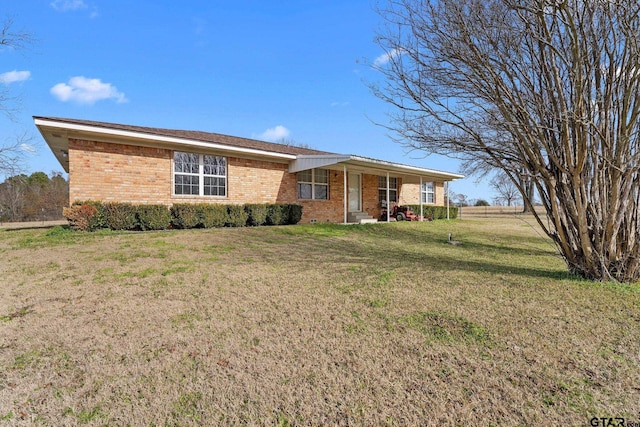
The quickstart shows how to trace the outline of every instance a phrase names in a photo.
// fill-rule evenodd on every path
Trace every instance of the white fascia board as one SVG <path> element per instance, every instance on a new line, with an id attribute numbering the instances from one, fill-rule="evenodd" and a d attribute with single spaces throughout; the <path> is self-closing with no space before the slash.
<path id="1" fill-rule="evenodd" d="M 401 164 L 380 160 L 357 156 L 352 155 L 349 160 L 361 164 L 366 164 L 373 167 L 385 169 L 392 171 L 401 173 L 425 176 L 435 176 L 444 178 L 448 180 L 464 179 L 464 175 L 435 170 Z"/>
<path id="2" fill-rule="evenodd" d="M 110 129 L 86 125 L 74 124 L 49 120 L 35 119 L 36 126 L 42 126 L 51 128 L 55 128 L 82 133 L 90 133 L 122 138 L 161 142 L 163 143 L 220 150 L 224 151 L 270 157 L 291 160 L 296 159 L 295 155 L 286 154 L 228 145 L 194 140 L 182 138 L 172 137 L 129 131 L 114 129 Z"/>
<path id="3" fill-rule="evenodd" d="M 292 173 L 315 168 L 319 168 L 339 164 L 356 167 L 364 170 L 371 169 L 376 171 L 391 172 L 397 174 L 401 174 L 427 177 L 431 179 L 438 178 L 448 181 L 464 178 L 463 175 L 412 166 L 358 156 L 352 155 L 329 154 L 323 155 L 300 155 L 293 161 L 289 165 L 289 172 Z"/>
<path id="4" fill-rule="evenodd" d="M 325 155 L 298 155 L 294 161 L 290 162 L 289 167 L 289 173 L 295 173 L 301 171 L 333 165 L 350 160 L 351 156 L 332 154 Z"/>

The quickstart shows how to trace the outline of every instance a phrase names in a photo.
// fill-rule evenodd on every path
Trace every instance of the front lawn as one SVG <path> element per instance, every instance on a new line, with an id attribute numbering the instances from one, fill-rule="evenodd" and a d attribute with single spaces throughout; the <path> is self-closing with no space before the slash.
<path id="1" fill-rule="evenodd" d="M 0 420 L 9 425 L 408 425 L 588 425 L 592 417 L 623 417 L 632 422 L 640 421 L 640 286 L 585 282 L 567 274 L 550 241 L 541 236 L 531 221 L 510 217 L 426 223 L 397 223 L 360 226 L 318 225 L 125 233 L 76 233 L 61 228 L 0 232 Z M 446 244 L 449 232 L 460 246 Z"/>

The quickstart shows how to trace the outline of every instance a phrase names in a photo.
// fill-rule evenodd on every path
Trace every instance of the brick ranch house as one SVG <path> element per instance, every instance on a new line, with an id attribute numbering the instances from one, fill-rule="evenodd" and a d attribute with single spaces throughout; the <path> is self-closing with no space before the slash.
<path id="1" fill-rule="evenodd" d="M 403 204 L 443 206 L 445 200 L 444 183 L 461 178 L 461 175 L 405 165 L 353 155 L 345 155 L 206 132 L 165 129 L 53 117 L 34 117 L 35 124 L 61 165 L 69 175 L 70 201 L 89 200 L 127 202 L 136 204 L 211 203 L 237 204 L 254 203 L 296 203 L 303 206 L 302 222 L 329 222 L 340 223 L 370 221 L 380 217 L 382 204 L 387 201 Z"/>

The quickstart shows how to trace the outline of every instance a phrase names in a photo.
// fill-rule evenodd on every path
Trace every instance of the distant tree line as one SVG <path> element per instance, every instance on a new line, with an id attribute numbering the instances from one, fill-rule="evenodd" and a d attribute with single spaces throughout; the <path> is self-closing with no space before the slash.
<path id="1" fill-rule="evenodd" d="M 63 219 L 62 209 L 68 205 L 69 199 L 69 187 L 68 182 L 59 172 L 54 172 L 49 175 L 43 172 L 35 172 L 30 175 L 20 174 L 9 177 L 4 182 L 0 183 L 0 221 L 12 222 Z"/>

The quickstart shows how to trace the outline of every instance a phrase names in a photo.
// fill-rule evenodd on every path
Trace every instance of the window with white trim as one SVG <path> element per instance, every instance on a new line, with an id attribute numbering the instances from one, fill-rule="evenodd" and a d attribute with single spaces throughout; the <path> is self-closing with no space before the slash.
<path id="1" fill-rule="evenodd" d="M 432 182 L 423 182 L 422 185 L 421 193 L 421 197 L 422 203 L 431 204 L 435 204 L 435 184 Z"/>
<path id="2" fill-rule="evenodd" d="M 382 202 L 386 201 L 387 195 L 387 176 L 378 176 L 378 184 L 379 202 Z M 394 177 L 389 177 L 389 202 L 397 202 L 398 179 Z"/>
<path id="3" fill-rule="evenodd" d="M 226 182 L 227 184 L 226 171 L 227 163 L 225 157 L 207 155 L 181 152 L 174 152 L 174 195 L 220 196 L 226 196 Z"/>
<path id="4" fill-rule="evenodd" d="M 298 199 L 307 199 L 328 200 L 329 190 L 329 171 L 326 169 L 312 169 L 303 171 L 297 173 L 297 179 Z"/>

